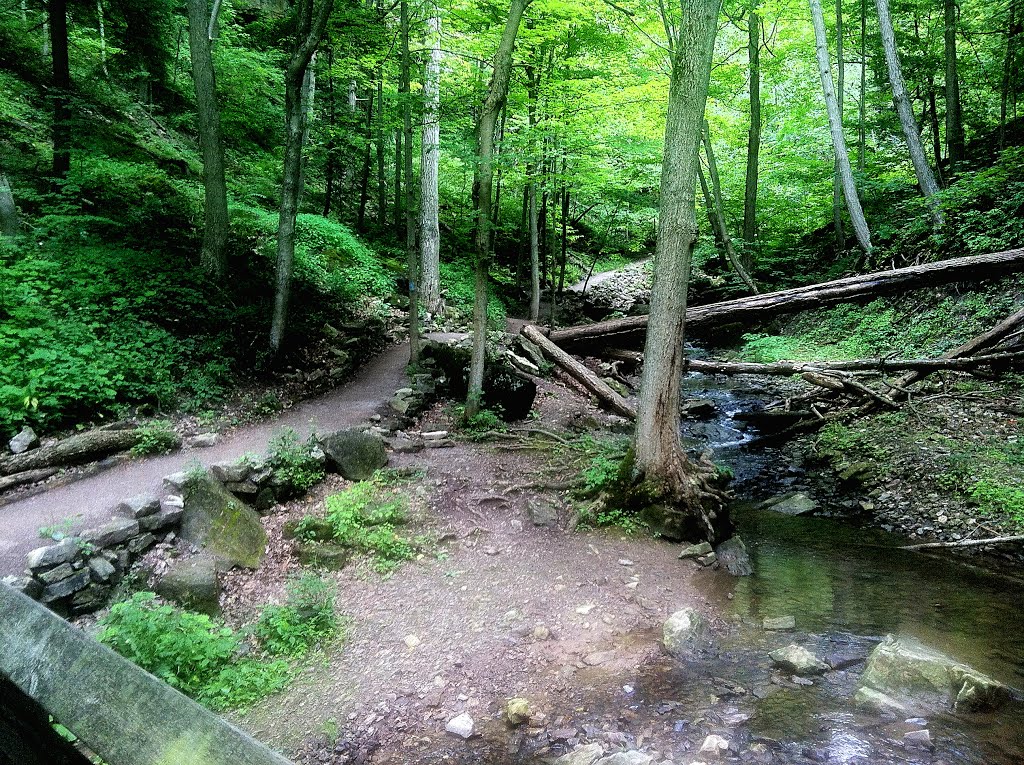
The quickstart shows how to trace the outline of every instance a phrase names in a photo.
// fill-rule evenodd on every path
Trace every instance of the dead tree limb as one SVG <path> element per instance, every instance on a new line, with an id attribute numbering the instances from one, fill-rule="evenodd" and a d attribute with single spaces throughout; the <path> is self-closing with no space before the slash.
<path id="1" fill-rule="evenodd" d="M 1024 248 L 997 253 L 951 259 L 934 263 L 860 275 L 824 283 L 687 308 L 686 325 L 688 330 L 701 329 L 732 322 L 749 323 L 782 314 L 873 298 L 882 295 L 961 281 L 973 282 L 1024 270 Z M 632 344 L 642 340 L 646 332 L 647 316 L 636 316 L 617 319 L 557 330 L 551 333 L 551 341 L 565 347 L 572 347 L 614 344 Z"/>
<path id="2" fill-rule="evenodd" d="M 8 475 L 26 471 L 91 461 L 115 453 L 127 450 L 136 445 L 139 439 L 138 429 L 126 430 L 95 430 L 72 436 L 55 444 L 20 454 L 0 458 L 0 475 Z"/>
<path id="3" fill-rule="evenodd" d="M 522 335 L 535 344 L 559 367 L 597 397 L 602 404 L 616 413 L 634 420 L 637 413 L 627 401 L 580 362 L 567 353 L 550 340 L 534 325 L 525 325 L 521 331 Z"/>
<path id="4" fill-rule="evenodd" d="M 1001 544 L 1017 543 L 1024 542 L 1024 535 L 1016 535 L 1012 536 L 993 537 L 985 539 L 962 539 L 957 541 L 924 543 L 900 547 L 899 549 L 912 551 L 926 549 L 951 548 L 962 548 Z"/>
<path id="5" fill-rule="evenodd" d="M 0 492 L 22 485 L 44 480 L 56 474 L 60 470 L 54 467 L 23 471 L 6 476 L 0 477 Z"/>

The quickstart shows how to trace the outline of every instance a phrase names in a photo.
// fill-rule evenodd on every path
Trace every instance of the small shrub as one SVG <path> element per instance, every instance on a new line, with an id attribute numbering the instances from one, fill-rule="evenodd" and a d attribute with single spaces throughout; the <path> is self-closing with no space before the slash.
<path id="1" fill-rule="evenodd" d="M 130 450 L 134 456 L 143 456 L 165 454 L 169 453 L 180 446 L 180 441 L 170 421 L 164 420 L 154 420 L 140 426 L 137 431 L 139 439 L 136 445 Z"/>
<path id="2" fill-rule="evenodd" d="M 339 629 L 339 621 L 335 611 L 335 590 L 333 585 L 312 574 L 306 574 L 289 582 L 287 586 L 287 602 L 283 605 L 272 605 L 264 608 L 254 632 L 264 650 L 273 655 L 296 657 L 304 655 L 311 647 L 333 636 Z"/>
<path id="3" fill-rule="evenodd" d="M 290 429 L 285 429 L 271 440 L 268 449 L 268 460 L 273 472 L 273 482 L 280 487 L 284 496 L 301 496 L 324 478 L 325 472 L 321 463 L 312 456 L 313 443 L 311 438 L 308 442 L 300 442 L 296 433 Z"/>
<path id="4" fill-rule="evenodd" d="M 248 704 L 283 687 L 290 677 L 290 669 L 285 661 L 264 662 L 253 659 L 239 660 L 241 640 L 234 631 L 208 616 L 160 604 L 152 592 L 135 593 L 129 600 L 114 605 L 109 614 L 101 620 L 100 640 L 125 657 L 184 693 L 215 709 Z"/>
<path id="5" fill-rule="evenodd" d="M 490 431 L 504 432 L 508 427 L 504 420 L 494 411 L 487 409 L 482 409 L 475 415 L 471 417 L 466 416 L 464 407 L 457 407 L 456 411 L 460 427 L 470 437 L 476 438 Z"/>

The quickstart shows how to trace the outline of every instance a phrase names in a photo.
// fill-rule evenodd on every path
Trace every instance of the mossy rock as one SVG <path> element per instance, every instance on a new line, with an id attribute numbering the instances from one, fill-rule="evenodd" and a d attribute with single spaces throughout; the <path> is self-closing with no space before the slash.
<path id="1" fill-rule="evenodd" d="M 351 548 L 326 542 L 308 541 L 297 541 L 294 548 L 297 558 L 302 565 L 335 571 L 343 569 L 351 559 L 353 552 Z"/>
<path id="2" fill-rule="evenodd" d="M 175 561 L 156 585 L 155 591 L 162 596 L 189 609 L 212 615 L 219 614 L 220 585 L 215 556 L 200 555 L 191 558 Z"/>
<path id="3" fill-rule="evenodd" d="M 321 436 L 319 442 L 323 451 L 326 455 L 328 468 L 340 474 L 347 480 L 360 481 L 370 479 L 376 471 L 386 466 L 389 461 L 384 441 L 378 436 L 353 429 L 348 429 Z"/>
<path id="4" fill-rule="evenodd" d="M 184 539 L 198 544 L 228 567 L 257 568 L 265 555 L 268 539 L 257 512 L 233 495 L 218 481 L 206 473 L 187 478 L 182 488 L 184 508 L 179 535 Z"/>

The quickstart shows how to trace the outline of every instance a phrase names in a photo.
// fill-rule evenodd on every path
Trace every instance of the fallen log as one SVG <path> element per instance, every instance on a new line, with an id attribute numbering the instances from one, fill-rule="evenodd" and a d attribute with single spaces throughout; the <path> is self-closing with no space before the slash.
<path id="1" fill-rule="evenodd" d="M 56 474 L 59 470 L 57 467 L 23 471 L 6 476 L 0 477 L 0 492 L 22 485 L 44 480 Z"/>
<path id="2" fill-rule="evenodd" d="M 948 548 L 961 548 L 1024 542 L 1024 535 L 1016 535 L 1012 536 L 993 537 L 985 539 L 964 539 L 956 541 L 923 543 L 901 547 L 898 549 L 914 551 L 914 550 Z"/>
<path id="3" fill-rule="evenodd" d="M 848 377 L 843 377 L 807 371 L 802 374 L 801 378 L 812 384 L 829 390 L 859 397 L 864 396 L 875 402 L 893 409 L 898 409 L 899 405 L 890 398 Z"/>
<path id="4" fill-rule="evenodd" d="M 15 473 L 91 461 L 118 452 L 127 450 L 135 446 L 139 439 L 138 429 L 129 430 L 94 430 L 72 436 L 53 445 L 36 449 L 20 454 L 0 458 L 0 475 L 8 476 Z"/>
<path id="5" fill-rule="evenodd" d="M 827 362 L 809 361 L 805 362 L 785 361 L 766 363 L 713 361 L 688 358 L 684 363 L 684 370 L 705 374 L 783 376 L 792 376 L 810 372 L 884 372 L 958 370 L 968 370 L 983 366 L 996 365 L 1008 362 L 1024 360 L 1024 350 L 954 358 L 896 359 L 883 358 L 831 361 Z M 614 360 L 642 363 L 643 353 L 619 349 L 609 349 L 600 355 Z"/>
<path id="6" fill-rule="evenodd" d="M 977 281 L 1024 270 L 1024 248 L 997 253 L 957 258 L 923 265 L 866 274 L 813 285 L 757 295 L 701 306 L 687 307 L 686 324 L 688 329 L 700 329 L 731 322 L 750 322 L 782 314 L 825 307 L 839 303 L 870 299 L 881 295 L 960 281 Z M 627 344 L 639 342 L 646 333 L 647 316 L 636 316 L 617 319 L 553 331 L 549 338 L 556 344 L 567 347 L 614 343 Z"/>
<path id="7" fill-rule="evenodd" d="M 526 325 L 521 329 L 521 334 L 536 345 L 559 367 L 597 397 L 602 404 L 616 413 L 634 420 L 637 414 L 627 401 L 590 370 L 550 340 L 534 325 Z"/>

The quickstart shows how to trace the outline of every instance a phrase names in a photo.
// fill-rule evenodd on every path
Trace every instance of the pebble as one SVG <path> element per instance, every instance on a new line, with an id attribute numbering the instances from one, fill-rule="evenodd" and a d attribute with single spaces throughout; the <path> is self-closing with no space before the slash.
<path id="1" fill-rule="evenodd" d="M 448 721 L 445 727 L 446 731 L 464 739 L 468 739 L 473 736 L 475 727 L 474 721 L 470 715 L 463 713 Z"/>
<path id="2" fill-rule="evenodd" d="M 420 645 L 421 641 L 419 637 L 413 634 L 409 634 L 404 639 L 404 643 L 408 648 L 413 649 Z"/>

